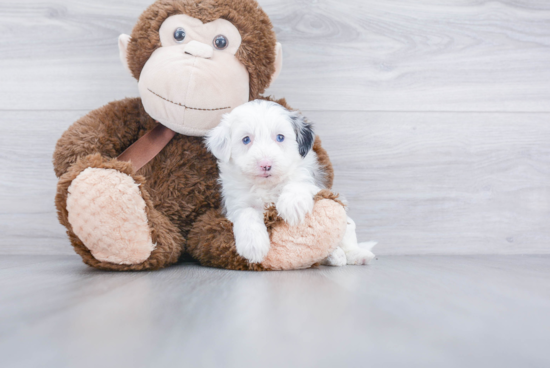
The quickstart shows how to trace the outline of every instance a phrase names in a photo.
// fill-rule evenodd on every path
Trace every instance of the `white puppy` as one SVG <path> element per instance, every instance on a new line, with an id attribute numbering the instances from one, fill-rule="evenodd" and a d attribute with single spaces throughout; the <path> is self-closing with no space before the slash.
<path id="1" fill-rule="evenodd" d="M 324 173 L 318 162 L 316 153 L 312 149 L 315 137 L 311 126 L 298 112 L 292 112 L 273 102 L 256 100 L 237 107 L 230 113 L 223 116 L 221 123 L 207 134 L 206 143 L 208 148 L 218 160 L 224 209 L 226 217 L 233 222 L 237 253 L 253 263 L 261 262 L 268 253 L 270 246 L 270 240 L 264 221 L 264 210 L 267 205 L 274 203 L 279 214 L 289 225 L 298 225 L 314 207 L 313 196 L 323 188 Z M 348 226 L 343 241 L 324 263 L 337 266 L 348 264 L 366 264 L 375 256 L 370 252 L 371 242 L 360 248 L 357 243 L 354 222 L 348 216 Z"/>

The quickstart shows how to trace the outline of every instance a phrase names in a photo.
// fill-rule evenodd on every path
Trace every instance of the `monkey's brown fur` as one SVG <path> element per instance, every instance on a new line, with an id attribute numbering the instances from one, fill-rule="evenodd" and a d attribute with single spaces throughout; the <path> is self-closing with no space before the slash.
<path id="1" fill-rule="evenodd" d="M 159 154 L 136 174 L 129 163 L 119 161 L 115 158 L 157 123 L 145 112 L 140 98 L 132 98 L 111 103 L 90 113 L 77 121 L 64 133 L 57 143 L 54 155 L 54 168 L 59 180 L 55 202 L 60 222 L 65 226 L 72 244 L 85 263 L 96 268 L 108 270 L 148 270 L 157 269 L 175 263 L 185 251 L 203 265 L 240 270 L 264 270 L 260 264 L 251 264 L 236 253 L 231 223 L 221 215 L 216 159 L 205 148 L 202 137 L 195 137 L 178 134 Z M 145 202 L 153 243 L 158 244 L 148 260 L 140 264 L 124 265 L 98 261 L 74 233 L 68 220 L 67 205 L 68 188 L 73 180 L 88 167 L 114 169 L 131 176 L 139 187 Z M 134 77 L 138 78 L 145 63 L 155 49 L 160 46 L 158 30 L 163 21 L 171 15 L 183 13 L 207 22 L 220 18 L 228 19 L 239 29 L 243 40 L 237 55 L 250 74 L 250 99 L 267 98 L 259 96 L 269 84 L 274 68 L 275 52 L 275 37 L 269 19 L 254 0 L 181 1 L 159 0 L 143 13 L 133 31 L 128 56 L 129 64 Z M 332 185 L 333 175 L 332 165 L 318 138 L 313 146 L 326 173 L 326 184 L 329 189 Z M 271 210 L 266 220 L 270 231 L 279 219 Z M 316 199 L 325 198 L 337 200 L 329 191 L 320 194 Z M 287 107 L 286 100 L 275 101 Z"/>

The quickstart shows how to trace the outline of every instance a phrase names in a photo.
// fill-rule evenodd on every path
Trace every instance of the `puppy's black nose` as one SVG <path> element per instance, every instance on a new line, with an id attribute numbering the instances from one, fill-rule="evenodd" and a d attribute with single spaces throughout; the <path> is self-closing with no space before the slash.
<path id="1" fill-rule="evenodd" d="M 261 168 L 265 171 L 269 171 L 271 170 L 271 166 L 261 166 Z"/>

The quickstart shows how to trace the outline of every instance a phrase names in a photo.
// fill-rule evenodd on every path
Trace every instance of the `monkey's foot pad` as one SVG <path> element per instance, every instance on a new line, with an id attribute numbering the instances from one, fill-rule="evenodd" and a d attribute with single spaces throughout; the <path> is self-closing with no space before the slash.
<path id="1" fill-rule="evenodd" d="M 112 169 L 88 168 L 78 175 L 68 188 L 69 194 L 67 200 L 68 220 L 76 234 L 97 260 L 118 264 L 137 264 L 147 260 L 155 247 L 152 241 L 146 213 L 146 205 L 138 186 L 130 176 Z"/>
<path id="2" fill-rule="evenodd" d="M 345 233 L 347 216 L 344 207 L 338 202 L 328 199 L 321 199 L 315 203 L 312 213 L 307 215 L 303 223 L 293 227 L 284 222 L 280 222 L 273 230 L 271 238 L 271 250 L 261 264 L 268 269 L 275 270 L 285 270 L 303 268 L 308 268 L 313 264 L 322 260 L 336 248 Z"/>

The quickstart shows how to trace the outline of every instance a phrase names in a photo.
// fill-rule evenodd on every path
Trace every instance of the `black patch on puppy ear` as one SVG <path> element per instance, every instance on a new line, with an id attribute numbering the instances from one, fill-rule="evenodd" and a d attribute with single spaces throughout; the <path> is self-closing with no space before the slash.
<path id="1" fill-rule="evenodd" d="M 306 157 L 309 152 L 312 148 L 315 140 L 315 134 L 313 130 L 312 124 L 308 123 L 302 115 L 298 113 L 294 112 L 290 114 L 292 122 L 296 135 L 296 139 L 298 144 L 299 152 L 302 157 Z"/>

